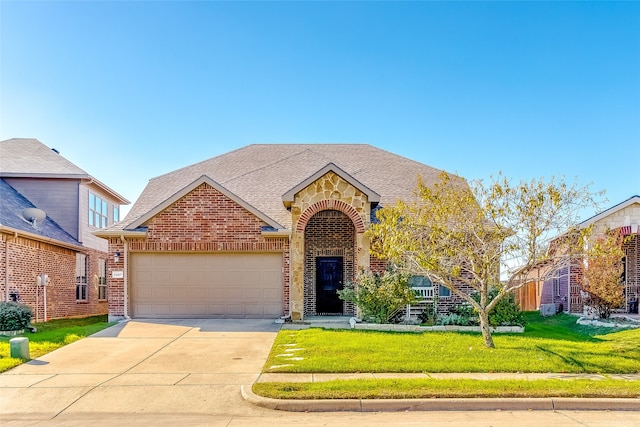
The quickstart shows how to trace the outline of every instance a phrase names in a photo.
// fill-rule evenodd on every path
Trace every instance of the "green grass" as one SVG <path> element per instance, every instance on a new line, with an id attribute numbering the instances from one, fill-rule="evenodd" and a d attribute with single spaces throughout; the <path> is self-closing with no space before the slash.
<path id="1" fill-rule="evenodd" d="M 523 334 L 494 334 L 495 349 L 486 348 L 479 333 L 434 332 L 416 333 L 381 332 L 357 330 L 328 330 L 317 328 L 302 330 L 283 330 L 279 332 L 263 372 L 302 372 L 325 373 L 380 372 L 545 372 L 572 373 L 640 373 L 640 330 L 615 330 L 577 325 L 575 316 L 563 315 L 544 318 L 534 313 L 527 313 L 528 324 Z M 295 359 L 281 355 L 293 354 Z"/>
<path id="2" fill-rule="evenodd" d="M 398 399 L 407 398 L 517 398 L 567 397 L 590 398 L 636 398 L 640 397 L 640 381 L 629 381 L 608 379 L 600 380 L 579 379 L 571 380 L 488 380 L 454 379 L 449 380 L 437 379 L 382 379 L 378 380 L 337 380 L 324 382 L 298 383 L 266 382 L 253 384 L 254 393 L 266 397 L 281 399 L 369 399 L 392 398 Z"/>
<path id="3" fill-rule="evenodd" d="M 52 320 L 45 323 L 38 323 L 33 325 L 37 328 L 37 333 L 27 333 L 17 336 L 23 336 L 29 338 L 29 352 L 32 359 L 39 357 L 56 349 L 88 336 L 114 324 L 107 322 L 107 315 L 73 319 L 64 319 Z M 10 337 L 0 336 L 0 373 L 19 365 L 25 361 L 10 357 L 10 349 L 9 340 L 15 337 Z"/>
<path id="4" fill-rule="evenodd" d="M 518 372 L 597 373 L 640 373 L 640 329 L 626 330 L 577 325 L 575 316 L 563 315 L 542 318 L 538 313 L 526 313 L 527 326 L 523 334 L 494 334 L 496 349 L 485 348 L 480 333 L 428 332 L 423 334 L 353 330 L 334 330 L 314 328 L 303 330 L 280 330 L 263 372 L 297 372 L 330 373 L 381 372 L 395 373 L 416 372 Z M 256 394 L 268 397 L 286 399 L 343 399 L 491 397 L 496 398 L 519 397 L 601 397 L 640 398 L 640 381 L 605 378 L 601 379 L 499 380 L 451 379 L 366 379 L 303 383 L 266 382 L 254 384 L 253 389 Z"/>

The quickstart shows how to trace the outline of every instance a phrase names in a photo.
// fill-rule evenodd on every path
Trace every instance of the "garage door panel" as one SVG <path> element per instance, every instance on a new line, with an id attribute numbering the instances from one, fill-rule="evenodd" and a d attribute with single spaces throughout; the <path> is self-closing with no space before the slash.
<path id="1" fill-rule="evenodd" d="M 263 291 L 262 296 L 263 300 L 271 302 L 276 301 L 282 297 L 280 290 L 272 289 L 263 289 Z"/>
<path id="2" fill-rule="evenodd" d="M 133 253 L 131 259 L 131 306 L 134 317 L 277 317 L 283 314 L 283 293 L 282 254 L 189 254 Z"/>
<path id="3" fill-rule="evenodd" d="M 281 316 L 282 310 L 282 306 L 277 304 L 265 304 L 263 305 L 264 309 L 264 313 L 265 317 L 276 317 Z"/>

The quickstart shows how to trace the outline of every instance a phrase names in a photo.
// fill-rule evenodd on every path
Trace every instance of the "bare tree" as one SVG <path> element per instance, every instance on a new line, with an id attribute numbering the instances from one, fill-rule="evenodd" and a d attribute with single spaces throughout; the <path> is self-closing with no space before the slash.
<path id="1" fill-rule="evenodd" d="M 514 261 L 518 260 L 518 270 L 526 276 L 526 272 L 548 259 L 547 245 L 551 237 L 576 225 L 579 211 L 588 205 L 594 205 L 593 196 L 586 187 L 568 186 L 561 180 L 534 180 L 513 185 L 509 180 L 499 175 L 486 185 L 481 181 L 473 181 L 470 187 L 464 180 L 443 173 L 438 183 L 428 187 L 419 178 L 414 201 L 398 201 L 395 205 L 384 207 L 377 212 L 378 223 L 372 224 L 368 232 L 372 240 L 371 250 L 374 255 L 387 259 L 411 273 L 423 275 L 446 287 L 472 305 L 478 313 L 484 342 L 487 347 L 495 347 L 489 324 L 489 313 L 505 295 L 527 282 L 520 280 L 500 281 L 500 273 L 515 267 Z M 489 295 L 492 287 L 500 290 L 492 300 Z M 475 291 L 480 297 L 478 302 L 470 296 Z"/>

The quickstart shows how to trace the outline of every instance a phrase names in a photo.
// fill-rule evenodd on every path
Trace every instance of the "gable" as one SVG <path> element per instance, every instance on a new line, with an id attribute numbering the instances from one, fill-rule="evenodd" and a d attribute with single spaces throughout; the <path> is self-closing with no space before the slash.
<path id="1" fill-rule="evenodd" d="M 246 202 L 207 176 L 202 176 L 186 186 L 140 217 L 131 223 L 127 228 L 134 229 L 144 225 L 151 219 L 193 191 L 204 185 L 204 188 L 209 187 L 215 190 L 214 196 L 204 196 L 202 201 L 194 201 L 194 203 L 205 202 L 210 209 L 212 202 L 216 201 L 218 195 L 223 196 L 249 212 L 271 227 L 278 229 L 284 228 L 272 219 L 268 217 Z"/>
<path id="2" fill-rule="evenodd" d="M 261 241 L 261 232 L 266 223 L 250 211 L 208 184 L 204 182 L 177 200 L 144 223 L 147 228 L 147 241 L 169 241 L 173 243 L 197 241 L 209 241 L 228 242 L 237 241 L 240 235 L 244 241 Z"/>
<path id="3" fill-rule="evenodd" d="M 290 207 L 297 194 L 313 186 L 312 194 L 324 196 L 324 199 L 333 199 L 340 198 L 358 193 L 365 195 L 368 201 L 373 204 L 377 204 L 380 200 L 380 195 L 363 184 L 333 163 L 329 163 L 282 195 L 282 200 L 286 207 Z"/>
<path id="4" fill-rule="evenodd" d="M 614 229 L 624 227 L 629 228 L 631 233 L 638 233 L 638 227 L 640 223 L 640 196 L 633 196 L 623 202 L 596 215 L 580 224 L 584 228 L 593 225 L 595 229 L 596 233 L 602 232 L 606 229 Z"/>

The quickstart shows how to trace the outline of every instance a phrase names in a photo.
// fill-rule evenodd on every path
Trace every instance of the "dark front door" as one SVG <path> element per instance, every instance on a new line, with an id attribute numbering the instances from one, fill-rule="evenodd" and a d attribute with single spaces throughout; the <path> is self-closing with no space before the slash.
<path id="1" fill-rule="evenodd" d="M 343 261 L 342 257 L 318 257 L 316 260 L 316 311 L 318 315 L 327 314 L 343 314 L 343 301 L 338 298 L 337 290 L 343 288 Z"/>

